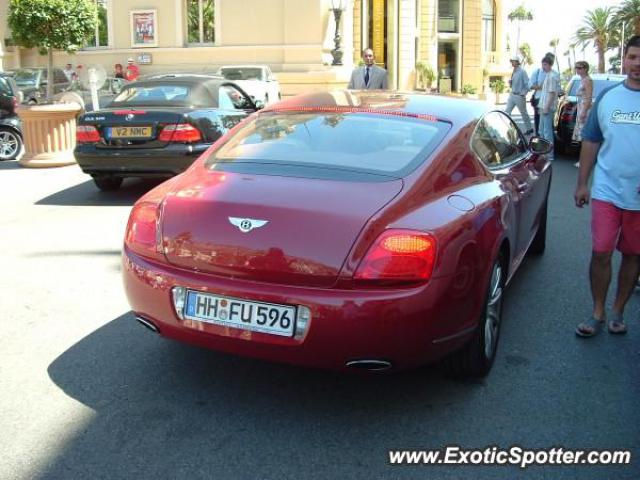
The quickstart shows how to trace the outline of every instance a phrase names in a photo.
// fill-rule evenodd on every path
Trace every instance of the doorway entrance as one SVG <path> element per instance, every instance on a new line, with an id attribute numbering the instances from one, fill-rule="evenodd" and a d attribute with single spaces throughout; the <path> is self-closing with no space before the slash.
<path id="1" fill-rule="evenodd" d="M 449 93 L 450 91 L 459 89 L 458 81 L 459 81 L 458 49 L 459 43 L 457 39 L 438 40 L 438 63 L 437 63 L 439 83 L 438 87 L 441 93 Z"/>

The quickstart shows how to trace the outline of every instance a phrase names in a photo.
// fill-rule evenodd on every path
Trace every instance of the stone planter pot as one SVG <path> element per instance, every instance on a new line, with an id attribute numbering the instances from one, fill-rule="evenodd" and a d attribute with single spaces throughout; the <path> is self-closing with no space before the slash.
<path id="1" fill-rule="evenodd" d="M 21 106 L 16 110 L 21 120 L 25 147 L 25 152 L 20 161 L 21 165 L 27 167 L 53 167 L 74 164 L 75 160 L 73 153 L 75 143 L 76 118 L 81 108 L 76 104 L 71 103 L 67 104 L 54 104 L 30 106 Z"/>

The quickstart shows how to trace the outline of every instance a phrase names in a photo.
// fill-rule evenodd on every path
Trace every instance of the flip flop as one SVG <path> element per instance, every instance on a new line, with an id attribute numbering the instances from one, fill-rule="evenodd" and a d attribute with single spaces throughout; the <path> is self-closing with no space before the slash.
<path id="1" fill-rule="evenodd" d="M 627 327 L 624 321 L 622 314 L 615 314 L 615 313 L 611 316 L 613 317 L 608 323 L 608 329 L 609 333 L 614 334 L 623 334 L 627 333 Z"/>
<path id="2" fill-rule="evenodd" d="M 592 317 L 584 322 L 580 323 L 577 327 L 575 331 L 576 335 L 583 338 L 587 338 L 592 337 L 598 334 L 601 330 L 604 324 L 604 320 L 600 321 Z"/>

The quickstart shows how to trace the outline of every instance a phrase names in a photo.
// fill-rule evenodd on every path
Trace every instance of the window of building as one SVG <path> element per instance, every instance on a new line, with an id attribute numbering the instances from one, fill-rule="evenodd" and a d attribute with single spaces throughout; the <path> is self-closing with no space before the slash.
<path id="1" fill-rule="evenodd" d="M 495 28 L 496 24 L 495 19 L 495 4 L 494 0 L 483 0 L 482 9 L 482 17 L 484 40 L 484 50 L 487 52 L 491 52 L 496 51 L 496 39 Z"/>
<path id="2" fill-rule="evenodd" d="M 438 0 L 438 31 L 442 33 L 459 33 L 459 11 L 460 7 L 459 0 Z"/>
<path id="3" fill-rule="evenodd" d="M 187 24 L 187 42 L 190 44 L 212 44 L 215 40 L 215 4 L 214 0 L 186 0 Z"/>
<path id="4" fill-rule="evenodd" d="M 108 32 L 108 17 L 107 0 L 92 0 L 96 5 L 98 13 L 98 21 L 95 30 L 85 46 L 89 48 L 101 48 L 108 47 L 109 43 Z"/>

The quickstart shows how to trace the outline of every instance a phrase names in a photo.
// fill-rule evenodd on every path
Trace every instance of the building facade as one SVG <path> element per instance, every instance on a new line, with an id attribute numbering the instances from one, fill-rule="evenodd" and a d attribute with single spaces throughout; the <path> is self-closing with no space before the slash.
<path id="1" fill-rule="evenodd" d="M 389 70 L 391 87 L 404 90 L 416 87 L 416 63 L 429 64 L 437 75 L 436 86 L 442 91 L 460 91 L 464 85 L 472 85 L 480 91 L 490 77 L 506 74 L 502 27 L 505 20 L 501 0 L 93 0 L 98 7 L 99 21 L 95 32 L 82 49 L 72 54 L 57 51 L 53 59 L 58 66 L 68 63 L 85 65 L 100 64 L 110 71 L 116 63 L 125 64 L 128 57 L 134 58 L 143 74 L 174 71 L 211 72 L 225 64 L 268 64 L 279 78 L 285 95 L 312 89 L 326 89 L 344 86 L 353 68 L 358 64 L 362 47 L 370 46 L 374 49 L 377 61 Z M 46 64 L 46 58 L 33 49 L 26 49 L 13 45 L 7 24 L 8 0 L 0 0 L 0 66 L 6 70 Z M 342 65 L 333 65 L 336 39 L 342 52 Z M 336 12 L 339 8 L 338 36 L 336 34 Z"/>

